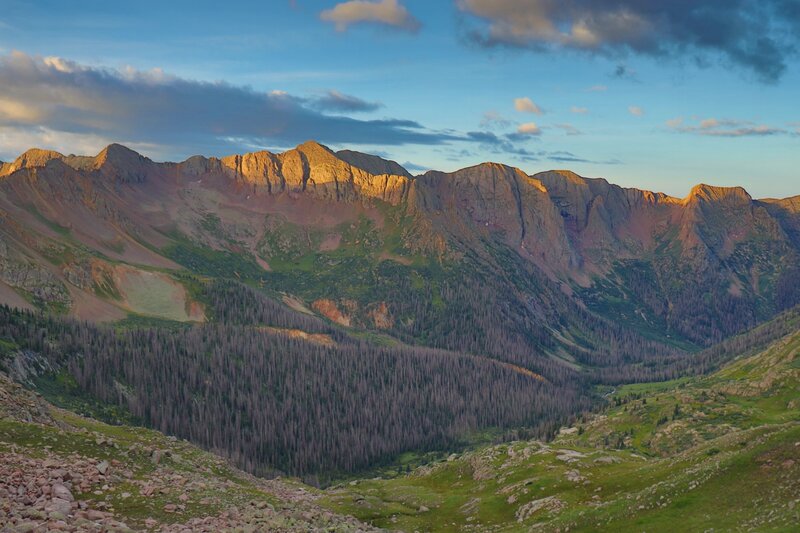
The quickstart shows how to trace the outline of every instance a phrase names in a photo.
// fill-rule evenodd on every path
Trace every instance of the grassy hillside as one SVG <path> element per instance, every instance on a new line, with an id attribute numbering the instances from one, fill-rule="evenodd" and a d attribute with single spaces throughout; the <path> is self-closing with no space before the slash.
<path id="1" fill-rule="evenodd" d="M 456 456 L 395 479 L 358 481 L 332 488 L 325 502 L 333 509 L 354 515 L 377 526 L 413 531 L 675 531 L 676 526 L 685 531 L 731 530 L 792 531 L 800 521 L 800 331 L 779 339 L 764 350 L 732 362 L 712 375 L 663 383 L 627 385 L 608 394 L 609 407 L 573 427 L 563 428 L 555 440 L 546 444 L 533 441 L 499 445 Z"/>

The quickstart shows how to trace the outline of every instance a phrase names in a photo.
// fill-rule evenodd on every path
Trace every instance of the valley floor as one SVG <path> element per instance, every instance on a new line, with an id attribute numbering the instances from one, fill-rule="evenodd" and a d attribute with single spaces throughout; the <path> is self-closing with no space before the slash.
<path id="1" fill-rule="evenodd" d="M 331 489 L 324 501 L 333 509 L 382 527 L 412 531 L 666 531 L 797 531 L 800 526 L 800 333 L 782 339 L 763 352 L 739 360 L 708 377 L 622 387 L 613 396 L 614 406 L 571 428 L 563 428 L 555 440 L 546 444 L 534 441 L 499 445 L 456 456 L 396 479 L 356 481 Z"/>

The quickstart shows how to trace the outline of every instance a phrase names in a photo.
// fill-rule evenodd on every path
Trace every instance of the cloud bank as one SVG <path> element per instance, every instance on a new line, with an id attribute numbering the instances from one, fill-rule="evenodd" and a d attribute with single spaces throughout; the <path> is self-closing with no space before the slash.
<path id="1" fill-rule="evenodd" d="M 120 70 L 85 66 L 62 58 L 31 56 L 21 52 L 13 52 L 0 58 L 0 139 L 19 138 L 61 134 L 63 138 L 108 139 L 140 146 L 144 144 L 172 148 L 165 153 L 219 153 L 243 147 L 273 145 L 290 146 L 312 138 L 322 142 L 371 145 L 438 144 L 465 138 L 454 134 L 429 131 L 414 121 L 400 119 L 360 120 L 344 116 L 326 114 L 322 111 L 366 111 L 375 109 L 377 104 L 332 91 L 320 98 L 304 98 L 277 91 L 263 92 L 222 82 L 195 81 L 169 75 L 159 70 L 143 71 L 130 68 Z"/>
<path id="2" fill-rule="evenodd" d="M 785 73 L 788 58 L 796 53 L 800 40 L 800 6 L 796 0 L 475 0 L 456 0 L 459 10 L 473 16 L 476 25 L 468 32 L 471 39 L 483 46 L 511 46 L 543 52 L 569 49 L 584 53 L 623 57 L 630 54 L 658 57 L 677 57 L 688 58 L 702 64 L 717 57 L 746 69 L 765 82 L 775 82 Z"/>
<path id="3" fill-rule="evenodd" d="M 156 159 L 175 159 L 194 154 L 217 155 L 268 148 L 273 150 L 290 147 L 310 139 L 333 145 L 387 146 L 418 145 L 472 146 L 493 154 L 501 154 L 525 161 L 562 157 L 584 161 L 573 154 L 529 150 L 530 143 L 538 143 L 547 127 L 559 129 L 570 135 L 579 131 L 568 125 L 540 126 L 532 122 L 519 124 L 493 112 L 486 113 L 481 122 L 481 131 L 468 132 L 431 130 L 414 121 L 401 119 L 359 120 L 342 114 L 375 111 L 381 104 L 331 90 L 318 96 L 302 97 L 279 91 L 265 92 L 221 82 L 204 82 L 177 77 L 159 70 L 115 69 L 87 66 L 63 58 L 32 56 L 19 51 L 0 56 L 0 155 L 11 160 L 29 147 L 38 146 L 66 153 L 94 153 L 111 142 L 119 142 Z"/>

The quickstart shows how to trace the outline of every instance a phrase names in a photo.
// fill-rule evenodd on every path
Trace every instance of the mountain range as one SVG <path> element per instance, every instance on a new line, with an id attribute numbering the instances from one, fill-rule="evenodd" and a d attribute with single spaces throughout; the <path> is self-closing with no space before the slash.
<path id="1" fill-rule="evenodd" d="M 743 189 L 698 185 L 684 198 L 624 187 L 559 169 L 532 175 L 498 162 L 415 176 L 392 160 L 308 142 L 283 153 L 262 152 L 161 164 L 115 143 L 91 158 L 35 149 L 0 167 L 0 465 L 1 523 L 123 528 L 216 530 L 227 527 L 262 527 L 288 531 L 393 529 L 457 531 L 510 530 L 669 530 L 681 518 L 702 529 L 747 521 L 754 528 L 782 530 L 797 519 L 797 337 L 800 296 L 800 197 L 755 200 Z M 751 478 L 771 499 L 768 505 L 747 494 L 737 476 Z M 23 484 L 20 469 L 33 469 L 41 485 Z"/>
<path id="2" fill-rule="evenodd" d="M 204 307 L 173 274 L 185 270 L 201 275 L 233 277 L 275 290 L 297 305 L 344 325 L 421 339 L 427 333 L 409 313 L 410 300 L 427 299 L 430 319 L 442 319 L 465 304 L 452 286 L 457 281 L 509 296 L 516 310 L 502 310 L 488 320 L 541 351 L 569 359 L 576 345 L 597 334 L 582 313 L 609 318 L 625 329 L 672 348 L 685 349 L 710 345 L 800 302 L 800 197 L 755 200 L 743 189 L 698 185 L 684 198 L 619 186 L 559 170 L 530 175 L 507 165 L 487 163 L 449 173 L 431 171 L 415 177 L 395 162 L 352 151 L 334 152 L 310 141 L 279 155 L 264 151 L 221 158 L 192 157 L 182 163 L 158 163 L 114 143 L 92 158 L 33 149 L 0 168 L 0 301 L 18 306 L 46 308 L 90 320 L 117 320 L 131 313 L 178 320 L 203 321 Z M 539 323 L 534 340 L 519 321 Z M 562 307 L 576 318 L 556 316 Z M 477 319 L 470 327 L 490 328 Z"/>

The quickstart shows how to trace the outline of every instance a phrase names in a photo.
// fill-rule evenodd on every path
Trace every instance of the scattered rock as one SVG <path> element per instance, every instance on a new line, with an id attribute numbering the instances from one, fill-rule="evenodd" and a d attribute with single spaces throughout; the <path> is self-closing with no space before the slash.
<path id="1" fill-rule="evenodd" d="M 74 498 L 70 490 L 64 485 L 60 483 L 54 483 L 51 488 L 51 492 L 54 498 L 58 498 L 70 502 L 74 501 Z"/>
<path id="2" fill-rule="evenodd" d="M 551 513 L 556 513 L 560 511 L 565 507 L 565 503 L 559 499 L 553 496 L 548 497 L 532 501 L 519 507 L 515 514 L 518 522 L 523 522 L 538 512 L 544 510 L 548 511 Z"/>

